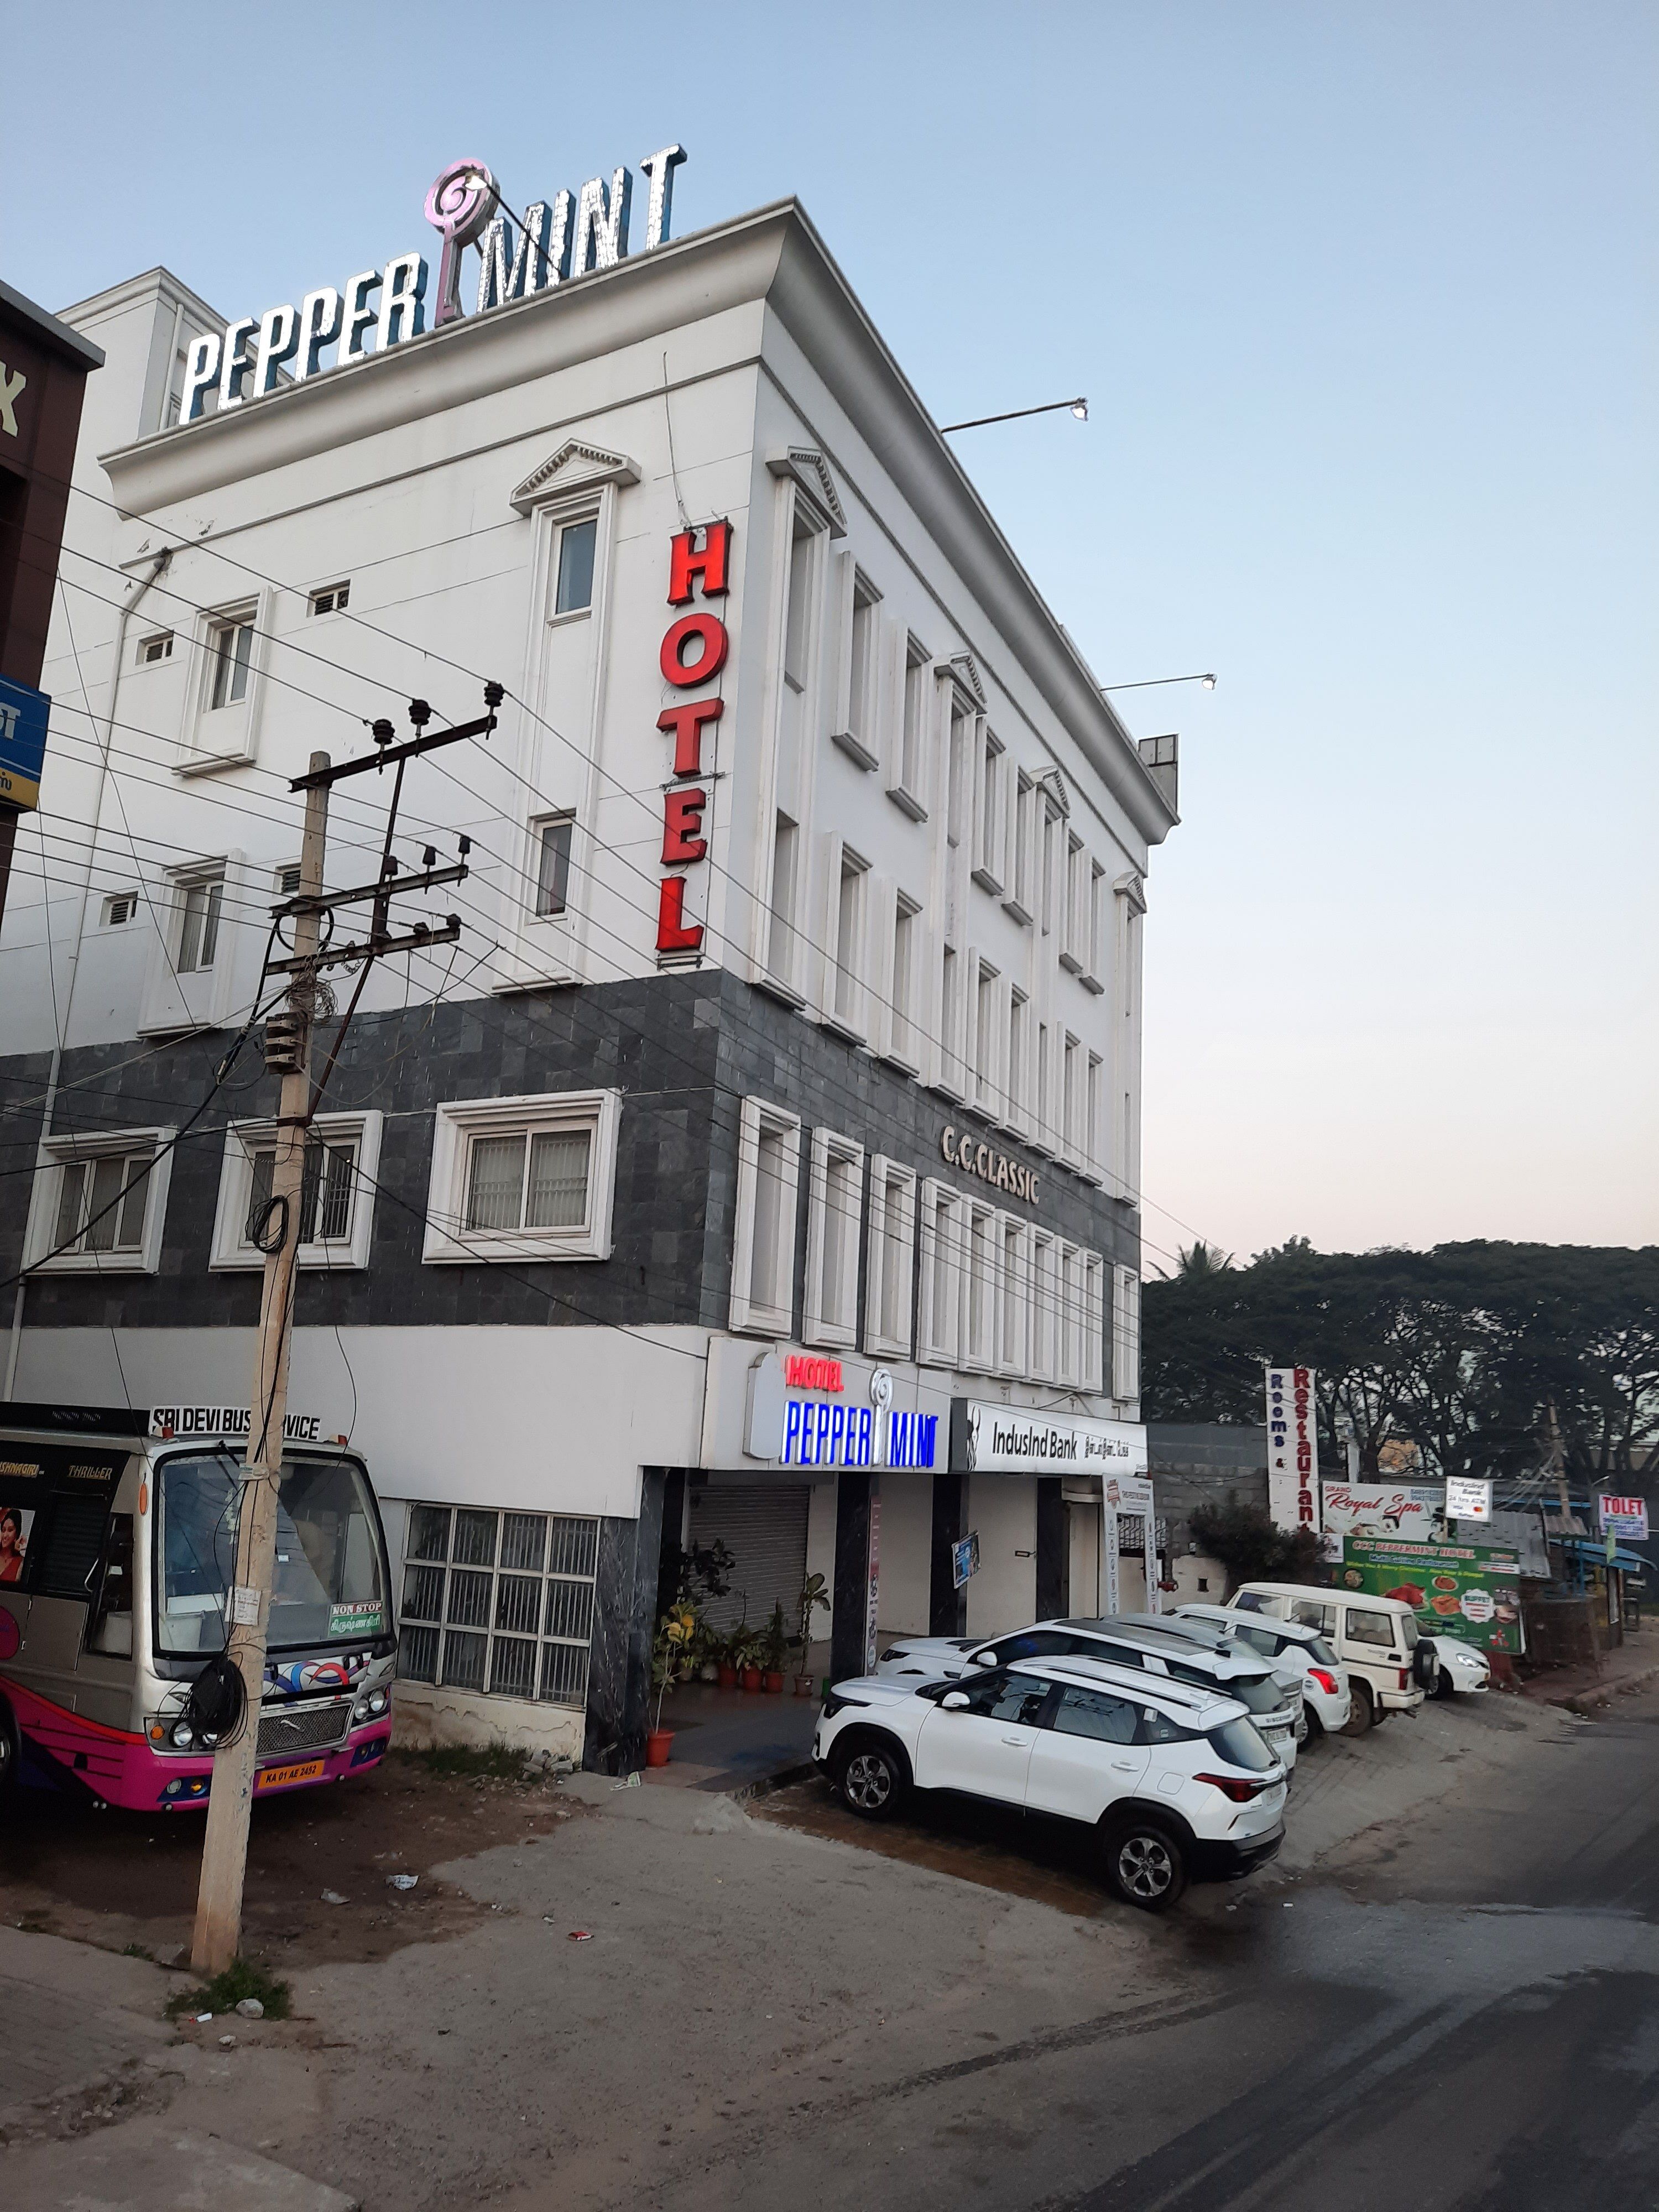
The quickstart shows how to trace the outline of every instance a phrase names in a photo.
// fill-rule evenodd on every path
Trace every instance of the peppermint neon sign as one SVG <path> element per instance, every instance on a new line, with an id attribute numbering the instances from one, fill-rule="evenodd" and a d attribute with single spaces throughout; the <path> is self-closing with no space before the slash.
<path id="1" fill-rule="evenodd" d="M 633 179 L 626 167 L 529 205 L 518 222 L 484 163 L 468 159 L 447 165 L 426 195 L 425 215 L 443 241 L 431 322 L 434 329 L 461 317 L 460 280 L 464 249 L 476 244 L 482 260 L 476 308 L 482 313 L 617 264 L 629 252 Z M 331 368 L 356 365 L 426 330 L 429 273 L 427 258 L 411 251 L 353 275 L 342 289 L 327 284 L 305 295 L 298 308 L 287 302 L 195 338 L 188 349 L 179 419 L 185 424 L 200 418 L 212 397 L 220 413 Z M 637 166 L 649 190 L 642 250 L 649 252 L 669 239 L 674 173 L 687 156 L 677 143 L 645 157 Z"/>

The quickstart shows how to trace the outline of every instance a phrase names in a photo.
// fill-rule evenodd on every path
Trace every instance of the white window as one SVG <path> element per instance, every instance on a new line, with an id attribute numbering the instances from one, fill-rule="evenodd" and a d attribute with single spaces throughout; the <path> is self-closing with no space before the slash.
<path id="1" fill-rule="evenodd" d="M 565 915 L 568 907 L 572 841 L 574 825 L 573 817 L 566 815 L 537 824 L 534 830 L 536 860 L 535 914 L 538 919 L 553 919 Z"/>
<path id="2" fill-rule="evenodd" d="M 842 689 L 834 732 L 834 741 L 863 769 L 876 768 L 879 757 L 881 628 L 880 594 L 856 567 L 849 552 L 840 556 L 850 596 L 844 600 L 845 639 L 841 678 Z"/>
<path id="3" fill-rule="evenodd" d="M 788 815 L 779 811 L 775 824 L 766 962 L 768 978 L 794 996 L 799 957 L 799 933 L 795 925 L 798 884 L 799 826 Z"/>
<path id="4" fill-rule="evenodd" d="M 963 993 L 961 978 L 961 964 L 955 949 L 947 943 L 941 949 L 938 1038 L 935 1053 L 936 1069 L 933 1079 L 936 1086 L 956 1098 L 965 1096 L 962 1032 L 964 1025 Z"/>
<path id="5" fill-rule="evenodd" d="M 800 1126 L 799 1116 L 753 1097 L 742 1101 L 739 1130 L 731 1318 L 732 1328 L 778 1337 L 790 1334 L 792 1323 Z"/>
<path id="6" fill-rule="evenodd" d="M 975 738 L 977 718 L 952 686 L 949 690 L 946 799 L 946 830 L 948 844 L 958 847 L 971 832 L 971 816 L 975 781 Z"/>
<path id="7" fill-rule="evenodd" d="M 814 1130 L 811 1145 L 805 1297 L 802 1334 L 806 1343 L 848 1348 L 855 1346 L 864 1152 L 861 1145 L 821 1127 Z"/>
<path id="8" fill-rule="evenodd" d="M 867 1354 L 908 1359 L 912 1348 L 916 1237 L 917 1177 L 912 1170 L 879 1156 L 872 1160 L 867 1245 L 866 1312 L 864 1348 Z"/>
<path id="9" fill-rule="evenodd" d="M 999 1004 L 999 978 L 997 969 L 981 961 L 976 967 L 974 1052 L 975 1103 L 987 1114 L 994 1116 L 998 1110 Z"/>
<path id="10" fill-rule="evenodd" d="M 1083 1134 L 1084 1094 L 1084 1052 L 1079 1040 L 1068 1033 L 1064 1039 L 1062 1068 L 1062 1134 L 1065 1154 L 1073 1158 L 1080 1156 Z"/>
<path id="11" fill-rule="evenodd" d="M 1088 866 L 1085 959 L 1081 978 L 1087 988 L 1097 994 L 1104 994 L 1107 969 L 1107 921 L 1111 895 L 1102 865 L 1091 860 Z"/>
<path id="12" fill-rule="evenodd" d="M 343 612 L 349 606 L 350 586 L 348 580 L 315 591 L 309 595 L 308 611 L 312 617 Z"/>
<path id="13" fill-rule="evenodd" d="M 1104 1298 L 1104 1263 L 1098 1253 L 1084 1254 L 1085 1296 L 1083 1389 L 1093 1394 L 1100 1394 L 1103 1388 Z"/>
<path id="14" fill-rule="evenodd" d="M 1002 1247 L 1000 1218 L 994 1208 L 970 1200 L 967 1206 L 965 1308 L 963 1318 L 963 1367 L 988 1372 L 997 1364 Z"/>
<path id="15" fill-rule="evenodd" d="M 1000 741 L 986 728 L 979 749 L 975 811 L 974 880 L 994 896 L 1002 893 L 1006 872 L 1005 848 L 1006 834 L 1004 792 L 1005 756 Z"/>
<path id="16" fill-rule="evenodd" d="M 168 632 L 151 635 L 140 640 L 137 650 L 137 662 L 139 666 L 155 665 L 170 659 L 173 652 L 173 633 Z"/>
<path id="17" fill-rule="evenodd" d="M 1092 1180 L 1103 1179 L 1106 1167 L 1105 1095 L 1104 1066 L 1102 1057 L 1091 1052 L 1088 1056 L 1086 1090 L 1086 1165 Z"/>
<path id="18" fill-rule="evenodd" d="M 1017 775 L 1011 865 L 1013 883 L 1005 904 L 1017 920 L 1028 924 L 1034 921 L 1037 912 L 1036 825 L 1039 808 L 1035 783 L 1023 770 Z"/>
<path id="19" fill-rule="evenodd" d="M 836 836 L 825 840 L 830 900 L 828 937 L 832 951 L 824 994 L 824 1014 L 842 1030 L 862 1039 L 866 1023 L 866 948 L 869 872 L 867 862 Z"/>
<path id="20" fill-rule="evenodd" d="M 917 821 L 927 818 L 927 793 L 930 726 L 935 688 L 932 658 L 913 635 L 906 640 L 902 716 L 896 781 L 889 787 L 890 796 Z"/>
<path id="21" fill-rule="evenodd" d="M 599 1091 L 444 1103 L 437 1107 L 423 1260 L 428 1263 L 604 1259 L 609 1257 L 621 1093 Z"/>
<path id="22" fill-rule="evenodd" d="M 1060 1248 L 1057 1240 L 1047 1231 L 1034 1228 L 1031 1238 L 1031 1285 L 1030 1375 L 1040 1381 L 1059 1380 Z"/>
<path id="23" fill-rule="evenodd" d="M 181 883 L 175 965 L 180 977 L 211 972 L 216 963 L 223 892 L 223 875 L 218 875 Z"/>
<path id="24" fill-rule="evenodd" d="M 919 1264 L 921 1278 L 918 1358 L 921 1364 L 956 1369 L 961 1362 L 962 1290 L 965 1250 L 965 1202 L 958 1192 L 932 1179 L 922 1185 Z"/>
<path id="25" fill-rule="evenodd" d="M 254 632 L 253 611 L 211 620 L 208 630 L 207 707 L 211 712 L 241 704 L 246 698 L 250 685 Z"/>
<path id="26" fill-rule="evenodd" d="M 1028 1097 L 1030 1008 L 1027 995 L 1016 988 L 1010 990 L 1006 1110 L 1011 1122 L 1021 1126 L 1025 1121 Z"/>
<path id="27" fill-rule="evenodd" d="M 107 929 L 123 928 L 131 923 L 138 913 L 141 895 L 134 890 L 109 894 L 102 902 L 101 926 Z"/>
<path id="28" fill-rule="evenodd" d="M 598 516 L 590 515 L 564 522 L 558 529 L 554 563 L 554 617 L 588 614 L 592 607 Z"/>
<path id="29" fill-rule="evenodd" d="M 298 1264 L 302 1268 L 357 1268 L 368 1266 L 382 1126 L 380 1111 L 319 1116 L 307 1136 L 300 1210 Z M 260 1242 L 268 1231 L 277 1132 L 274 1121 L 232 1123 L 227 1130 L 210 1265 L 216 1269 L 259 1268 L 264 1264 Z"/>
<path id="30" fill-rule="evenodd" d="M 1112 1398 L 1126 1403 L 1139 1400 L 1141 1282 L 1137 1270 L 1119 1265 L 1114 1271 Z"/>
<path id="31" fill-rule="evenodd" d="M 174 1132 L 168 1128 L 49 1137 L 40 1148 L 31 1194 L 22 1265 L 52 1273 L 155 1272 L 159 1263 Z"/>
<path id="32" fill-rule="evenodd" d="M 1041 831 L 1041 920 L 1043 934 L 1052 936 L 1059 925 L 1063 880 L 1066 832 L 1064 817 L 1050 797 L 1044 795 Z"/>
<path id="33" fill-rule="evenodd" d="M 1082 1387 L 1085 1371 L 1085 1316 L 1084 1255 L 1079 1249 L 1066 1242 L 1060 1246 L 1059 1277 L 1060 1287 L 1059 1345 L 1060 1381 L 1075 1389 Z"/>
<path id="34" fill-rule="evenodd" d="M 1038 1024 L 1036 1060 L 1036 1111 L 1032 1141 L 1041 1149 L 1050 1152 L 1057 1149 L 1057 1133 L 1054 1122 L 1053 1103 L 1053 1058 L 1050 1027 L 1046 1022 Z"/>
<path id="35" fill-rule="evenodd" d="M 405 1680 L 472 1692 L 582 1708 L 586 1705 L 599 1529 L 599 1519 L 418 1504 L 410 1508 L 400 1619 L 398 1672 Z"/>
<path id="36" fill-rule="evenodd" d="M 919 956 L 921 934 L 919 904 L 898 890 L 894 899 L 890 969 L 885 1057 L 914 1073 L 921 1065 L 921 1039 L 917 1028 L 916 1013 L 919 987 Z"/>
<path id="37" fill-rule="evenodd" d="M 999 1322 L 997 1368 L 1004 1375 L 1024 1376 L 1030 1371 L 1031 1234 L 1030 1225 L 1012 1216 L 1003 1215 L 998 1223 L 1001 1246 L 1001 1299 Z"/>
<path id="38" fill-rule="evenodd" d="M 1067 831 L 1065 846 L 1065 874 L 1061 890 L 1063 904 L 1060 963 L 1073 973 L 1082 974 L 1086 958 L 1086 908 L 1089 861 L 1080 840 Z"/>

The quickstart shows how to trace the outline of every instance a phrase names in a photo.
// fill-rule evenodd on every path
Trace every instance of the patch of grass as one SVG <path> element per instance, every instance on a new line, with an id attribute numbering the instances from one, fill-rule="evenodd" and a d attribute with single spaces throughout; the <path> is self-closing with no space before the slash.
<path id="1" fill-rule="evenodd" d="M 149 1948 L 135 1942 L 128 1943 L 124 1948 L 121 1955 L 145 1960 L 153 1962 L 153 1954 Z"/>
<path id="2" fill-rule="evenodd" d="M 170 2019 L 208 2011 L 216 2014 L 233 2013 L 239 2002 L 251 1996 L 262 2003 L 265 2018 L 285 2019 L 290 2012 L 290 1985 L 254 1962 L 240 1957 L 204 1985 L 178 1994 L 169 2000 L 165 2009 Z"/>
<path id="3" fill-rule="evenodd" d="M 499 1738 L 484 1746 L 448 1745 L 403 1752 L 403 1756 L 421 1765 L 428 1772 L 435 1776 L 459 1778 L 488 1778 L 516 1781 L 524 1776 L 526 1754 Z"/>

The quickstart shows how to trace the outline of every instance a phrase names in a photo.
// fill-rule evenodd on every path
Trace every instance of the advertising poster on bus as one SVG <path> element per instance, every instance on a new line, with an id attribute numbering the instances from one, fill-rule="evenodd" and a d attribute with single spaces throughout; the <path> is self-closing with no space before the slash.
<path id="1" fill-rule="evenodd" d="M 1456 1636 L 1486 1650 L 1517 1654 L 1522 1650 L 1519 1556 L 1510 1548 L 1483 1545 L 1425 1545 L 1350 1537 L 1345 1540 L 1344 1561 L 1338 1577 L 1342 1587 L 1405 1601 L 1412 1606 L 1425 1632 Z"/>

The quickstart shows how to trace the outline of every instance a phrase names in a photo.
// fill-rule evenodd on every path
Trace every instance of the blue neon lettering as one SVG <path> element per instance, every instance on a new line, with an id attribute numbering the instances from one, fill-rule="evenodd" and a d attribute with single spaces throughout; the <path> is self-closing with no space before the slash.
<path id="1" fill-rule="evenodd" d="M 845 1463 L 842 1456 L 845 1437 L 846 1422 L 845 1409 L 839 1404 L 830 1409 L 830 1444 L 829 1458 L 833 1465 Z"/>
<path id="2" fill-rule="evenodd" d="M 799 1401 L 787 1401 L 786 1406 L 782 1457 L 783 1463 L 790 1464 L 798 1449 L 800 1442 L 801 1407 Z"/>

